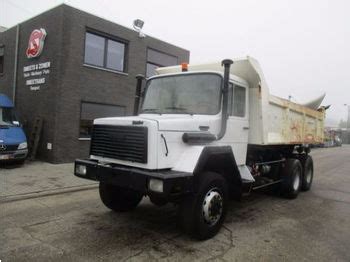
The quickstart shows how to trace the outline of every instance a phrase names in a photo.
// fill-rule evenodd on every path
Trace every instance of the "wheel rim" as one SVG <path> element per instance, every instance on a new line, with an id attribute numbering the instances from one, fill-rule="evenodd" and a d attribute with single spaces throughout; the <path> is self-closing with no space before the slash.
<path id="1" fill-rule="evenodd" d="M 211 226 L 217 223 L 220 219 L 222 215 L 223 207 L 223 199 L 221 195 L 218 191 L 217 189 L 211 189 L 205 196 L 202 207 L 202 211 L 204 220 L 207 223 Z"/>
<path id="2" fill-rule="evenodd" d="M 300 176 L 298 172 L 296 172 L 293 184 L 293 188 L 295 192 L 296 191 L 299 189 L 300 183 Z"/>
<path id="3" fill-rule="evenodd" d="M 312 175 L 312 170 L 310 169 L 309 168 L 305 176 L 305 177 L 307 184 L 310 184 L 311 183 Z"/>

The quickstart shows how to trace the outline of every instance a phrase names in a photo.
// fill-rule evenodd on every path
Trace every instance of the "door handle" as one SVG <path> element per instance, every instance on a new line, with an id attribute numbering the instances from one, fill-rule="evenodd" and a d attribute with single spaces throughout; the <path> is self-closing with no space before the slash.
<path id="1" fill-rule="evenodd" d="M 244 130 L 249 130 L 249 127 L 243 127 Z"/>
<path id="2" fill-rule="evenodd" d="M 168 156 L 169 151 L 168 148 L 167 142 L 164 135 L 162 134 L 161 133 L 161 137 L 163 140 L 165 145 L 166 151 L 165 156 Z"/>
<path id="3" fill-rule="evenodd" d="M 208 131 L 209 130 L 209 126 L 199 126 L 199 129 L 202 131 Z"/>

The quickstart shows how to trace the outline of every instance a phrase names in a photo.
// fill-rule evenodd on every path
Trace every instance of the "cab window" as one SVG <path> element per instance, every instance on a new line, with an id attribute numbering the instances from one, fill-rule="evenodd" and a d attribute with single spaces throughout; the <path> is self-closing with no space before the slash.
<path id="1" fill-rule="evenodd" d="M 230 84 L 229 92 L 228 94 L 229 102 L 229 106 L 228 110 L 229 110 L 231 116 L 241 117 L 245 117 L 246 105 L 246 88 L 241 86 Z"/>

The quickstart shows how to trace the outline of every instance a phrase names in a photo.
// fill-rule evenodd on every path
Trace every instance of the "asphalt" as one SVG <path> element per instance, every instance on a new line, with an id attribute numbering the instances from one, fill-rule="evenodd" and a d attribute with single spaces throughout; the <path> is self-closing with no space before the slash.
<path id="1" fill-rule="evenodd" d="M 222 229 L 215 238 L 205 241 L 197 241 L 184 234 L 176 225 L 176 209 L 172 204 L 161 208 L 153 206 L 146 198 L 134 212 L 119 214 L 113 213 L 102 205 L 96 189 L 47 196 L 5 203 L 0 204 L 0 261 L 179 261 L 350 261 L 350 145 L 339 148 L 316 149 L 313 153 L 315 168 L 315 178 L 311 191 L 302 193 L 294 200 L 287 200 L 268 193 L 256 193 L 240 202 L 231 202 L 226 220 Z"/>
<path id="2" fill-rule="evenodd" d="M 26 161 L 24 165 L 9 165 L 1 164 L 0 169 L 0 203 L 5 202 L 31 198 L 65 193 L 94 188 L 95 188 L 99 185 L 95 182 L 78 178 L 73 175 L 74 163 L 60 164 L 53 164 L 37 161 Z"/>

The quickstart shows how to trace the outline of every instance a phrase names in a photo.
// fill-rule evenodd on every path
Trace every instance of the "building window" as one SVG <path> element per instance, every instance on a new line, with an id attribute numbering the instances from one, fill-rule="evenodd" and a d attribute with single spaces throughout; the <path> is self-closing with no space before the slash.
<path id="1" fill-rule="evenodd" d="M 178 63 L 178 57 L 174 56 L 161 52 L 149 48 L 147 51 L 147 57 L 146 72 L 146 76 L 149 77 L 155 75 L 155 70 L 159 67 L 170 66 L 179 64 Z"/>
<path id="2" fill-rule="evenodd" d="M 1 75 L 4 71 L 4 46 L 0 46 L 0 73 Z"/>
<path id="3" fill-rule="evenodd" d="M 79 137 L 82 138 L 90 138 L 92 130 L 93 122 L 94 119 L 99 118 L 108 117 L 125 116 L 125 110 L 126 112 L 125 106 L 110 105 L 88 102 L 81 102 L 80 125 L 80 132 Z"/>
<path id="4" fill-rule="evenodd" d="M 85 50 L 84 63 L 86 64 L 117 71 L 126 72 L 126 43 L 118 41 L 102 36 L 88 32 L 86 32 L 85 43 Z"/>
<path id="5" fill-rule="evenodd" d="M 146 67 L 146 76 L 149 77 L 155 75 L 156 70 L 155 72 L 155 70 L 160 66 L 147 62 Z"/>

